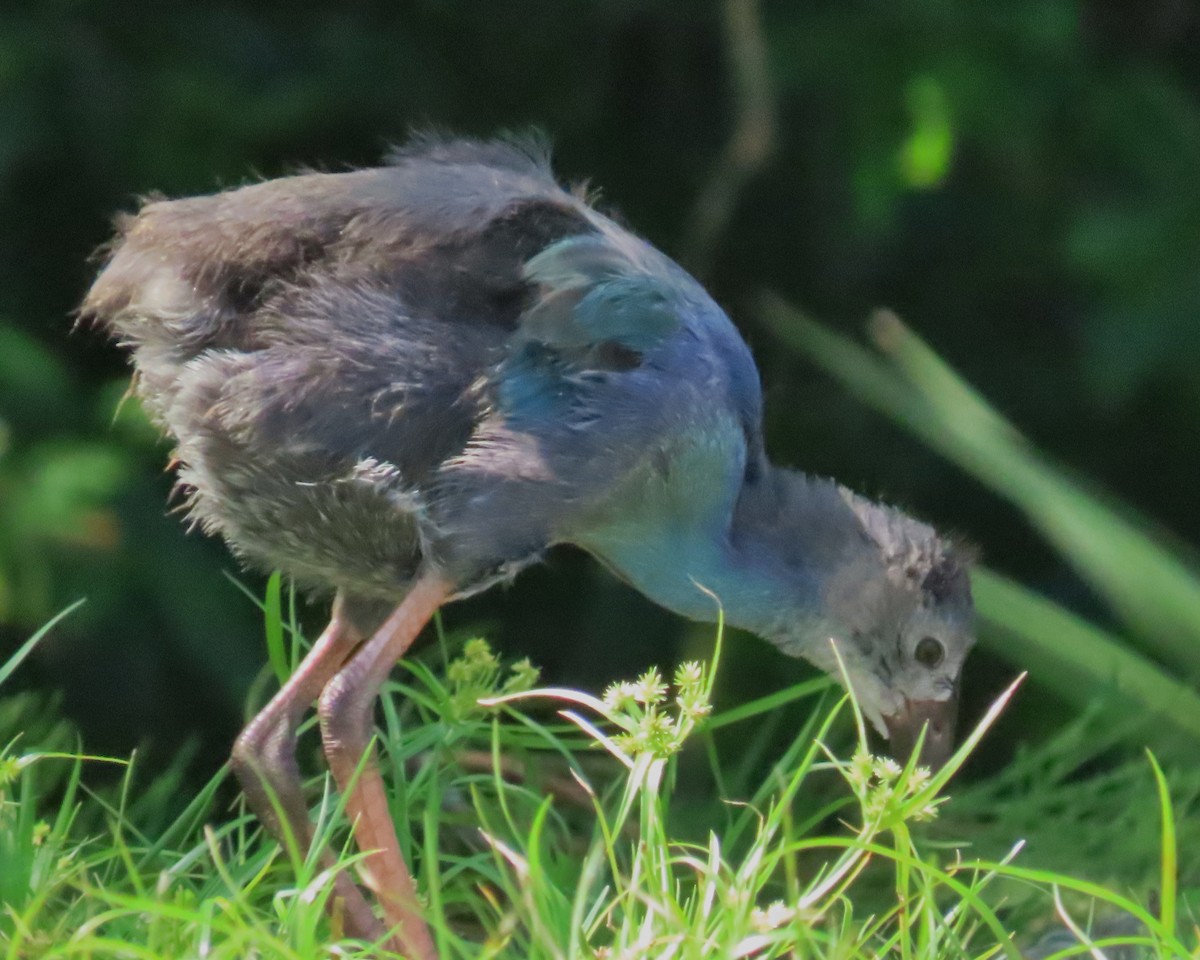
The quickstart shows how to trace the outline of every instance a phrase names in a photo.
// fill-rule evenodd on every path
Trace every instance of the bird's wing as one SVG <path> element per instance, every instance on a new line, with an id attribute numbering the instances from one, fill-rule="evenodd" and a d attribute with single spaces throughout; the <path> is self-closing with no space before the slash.
<path id="1" fill-rule="evenodd" d="M 636 378 L 619 376 L 643 369 L 648 355 L 657 353 L 674 338 L 686 334 L 680 303 L 671 287 L 658 276 L 636 268 L 623 252 L 600 234 L 589 233 L 560 240 L 530 259 L 522 271 L 531 288 L 532 298 L 511 341 L 508 356 L 495 373 L 501 408 L 510 422 L 517 424 L 550 420 L 576 430 L 590 425 L 601 411 L 588 408 L 602 402 L 619 402 L 619 390 L 636 386 Z"/>
<path id="2" fill-rule="evenodd" d="M 614 470 L 661 453 L 689 434 L 735 425 L 752 456 L 760 445 L 761 396 L 756 369 L 746 346 L 723 311 L 688 274 L 656 250 L 597 214 L 592 217 L 596 232 L 569 237 L 554 243 L 527 262 L 523 273 L 532 287 L 532 298 L 513 337 L 507 359 L 498 370 L 500 405 L 511 422 L 547 421 L 553 437 L 573 433 L 580 449 L 599 446 L 609 451 Z"/>
<path id="3" fill-rule="evenodd" d="M 435 506 L 452 555 L 516 556 L 554 539 L 581 543 L 588 527 L 622 509 L 623 501 L 643 494 L 656 496 L 661 520 L 689 526 L 700 512 L 715 520 L 727 510 L 758 447 L 760 396 L 756 371 L 747 349 L 724 313 L 690 277 L 656 250 L 595 213 L 588 232 L 556 241 L 525 262 L 523 274 L 530 288 L 517 328 L 508 339 L 504 358 L 488 372 L 492 405 L 461 454 L 443 466 Z"/>

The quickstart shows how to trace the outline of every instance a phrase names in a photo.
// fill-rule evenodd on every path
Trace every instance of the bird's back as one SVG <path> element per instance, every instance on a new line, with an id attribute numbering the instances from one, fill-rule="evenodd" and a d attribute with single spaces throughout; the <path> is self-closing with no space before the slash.
<path id="1" fill-rule="evenodd" d="M 521 273 L 524 262 L 555 240 L 589 230 L 587 204 L 555 183 L 546 159 L 531 144 L 421 141 L 394 153 L 388 166 L 342 173 L 312 173 L 268 181 L 208 196 L 146 202 L 137 214 L 122 217 L 105 267 L 83 302 L 82 314 L 100 321 L 135 350 L 141 376 L 156 382 L 158 361 L 170 368 L 194 359 L 206 351 L 255 352 L 285 343 L 301 348 L 328 338 L 402 336 L 397 320 L 445 321 L 509 333 L 516 325 L 527 285 Z M 153 411 L 165 416 L 173 395 L 172 378 L 142 391 Z M 357 297 L 364 300 L 359 310 L 346 309 Z M 390 298 L 384 311 L 377 297 Z"/>

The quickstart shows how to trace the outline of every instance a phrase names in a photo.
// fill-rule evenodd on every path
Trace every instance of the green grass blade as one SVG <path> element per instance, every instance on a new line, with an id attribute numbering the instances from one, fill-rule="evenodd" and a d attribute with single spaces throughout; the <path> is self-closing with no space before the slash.
<path id="1" fill-rule="evenodd" d="M 6 681 L 48 633 L 59 623 L 85 603 L 85 599 L 81 598 L 63 610 L 46 623 L 21 645 L 13 655 L 0 665 L 0 685 L 3 685 Z"/>
<path id="2" fill-rule="evenodd" d="M 819 694 L 832 687 L 832 681 L 826 676 L 794 684 L 784 689 L 755 699 L 721 712 L 703 721 L 701 728 L 707 731 L 711 731 L 764 714 L 770 714 L 785 704 Z"/>
<path id="3" fill-rule="evenodd" d="M 1025 669 L 1065 700 L 1083 709 L 1100 693 L 1108 692 L 1113 713 L 1124 718 L 1144 718 L 1141 733 L 1152 724 L 1159 730 L 1165 728 L 1195 741 L 1200 739 L 1200 697 L 1187 685 L 1179 682 L 1155 664 L 1127 648 L 1121 641 L 1063 608 L 995 572 L 982 568 L 974 570 L 972 586 L 984 628 L 980 636 L 997 652 Z"/>
<path id="4" fill-rule="evenodd" d="M 282 601 L 282 577 L 280 571 L 274 571 L 269 577 L 266 588 L 264 606 L 264 622 L 268 656 L 271 667 L 281 685 L 286 682 L 291 672 L 288 653 L 284 643 L 284 635 Z"/>
<path id="5" fill-rule="evenodd" d="M 1172 801 L 1166 778 L 1163 771 L 1152 752 L 1147 751 L 1147 756 L 1152 767 L 1158 792 L 1161 823 L 1161 840 L 1160 921 L 1164 930 L 1171 934 L 1175 934 L 1175 921 L 1178 877 L 1177 840 Z"/>

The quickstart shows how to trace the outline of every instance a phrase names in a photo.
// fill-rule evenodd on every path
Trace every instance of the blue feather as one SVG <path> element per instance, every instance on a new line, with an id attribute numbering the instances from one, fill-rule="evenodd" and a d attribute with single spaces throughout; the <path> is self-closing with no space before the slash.
<path id="1" fill-rule="evenodd" d="M 520 336 L 564 349 L 592 347 L 612 341 L 637 352 L 646 352 L 681 328 L 679 313 L 682 302 L 677 289 L 670 281 L 645 272 L 601 235 L 573 236 L 550 246 L 527 263 L 524 275 L 539 289 L 539 297 L 523 317 Z"/>
<path id="2" fill-rule="evenodd" d="M 645 272 L 601 235 L 570 236 L 548 247 L 525 265 L 525 277 L 537 286 L 538 296 L 522 316 L 514 348 L 497 371 L 498 393 L 501 409 L 515 425 L 550 420 L 569 423 L 583 415 L 584 398 L 612 374 L 636 369 L 645 355 L 666 342 L 683 327 L 680 311 L 687 306 L 676 284 Z"/>

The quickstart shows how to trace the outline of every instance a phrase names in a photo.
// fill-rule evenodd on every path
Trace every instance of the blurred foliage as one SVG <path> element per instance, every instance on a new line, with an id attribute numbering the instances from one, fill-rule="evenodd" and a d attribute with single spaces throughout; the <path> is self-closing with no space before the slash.
<path id="1" fill-rule="evenodd" d="M 58 569 L 78 550 L 96 558 L 117 548 L 118 526 L 110 505 L 127 481 L 132 464 L 127 453 L 110 438 L 55 437 L 56 420 L 67 415 L 71 404 L 81 402 L 63 364 L 44 346 L 18 329 L 0 326 L 0 396 L 12 422 L 0 422 L 0 621 L 29 626 L 42 622 L 52 610 L 56 599 L 53 587 Z"/>
<path id="2" fill-rule="evenodd" d="M 481 134 L 538 124 L 553 136 L 563 176 L 591 179 L 634 226 L 670 253 L 686 248 L 684 229 L 736 118 L 720 6 L 711 0 L 519 0 L 501 5 L 454 0 L 298 0 L 260 3 L 45 0 L 0 6 L 0 657 L 54 611 L 85 594 L 90 602 L 56 630 L 16 678 L 61 689 L 96 749 L 124 752 L 149 730 L 167 742 L 207 725 L 214 762 L 225 748 L 263 654 L 256 611 L 219 573 L 234 566 L 220 545 L 186 534 L 167 508 L 166 450 L 131 403 L 116 413 L 127 379 L 120 353 L 88 330 L 71 334 L 71 314 L 95 270 L 90 255 L 109 236 L 111 216 L 145 193 L 192 194 L 299 169 L 370 163 L 415 125 Z M 1200 7 L 1177 0 L 996 0 L 813 0 L 762 5 L 776 122 L 774 153 L 741 194 L 731 221 L 704 258 L 707 283 L 733 313 L 757 353 L 767 394 L 768 438 L 774 457 L 888 498 L 971 537 L 995 569 L 1112 628 L 1107 607 L 1018 510 L 853 403 L 840 386 L 779 345 L 752 307 L 765 287 L 849 332 L 878 304 L 892 306 L 1038 446 L 1139 509 L 1166 539 L 1200 544 L 1194 480 L 1200 470 L 1200 140 Z M 447 611 L 542 665 L 555 681 L 593 683 L 629 675 L 702 637 L 566 551 L 514 587 Z M 762 693 L 783 686 L 805 670 L 760 644 L 736 644 L 722 697 Z M 1001 687 L 1010 669 L 983 655 L 973 661 L 966 692 L 976 702 Z M 1018 740 L 1031 725 L 1012 722 L 1003 729 Z M 1027 697 L 1052 715 L 1056 700 Z"/>

